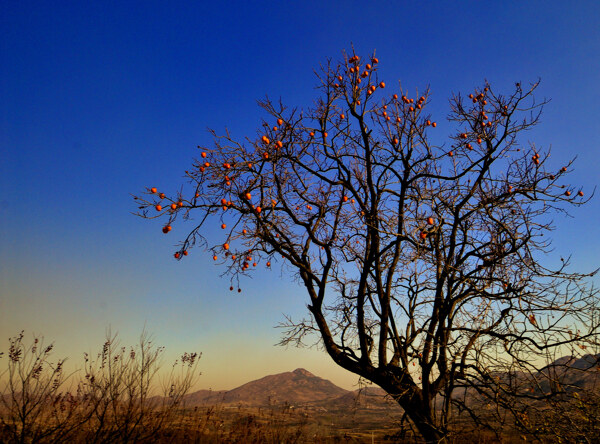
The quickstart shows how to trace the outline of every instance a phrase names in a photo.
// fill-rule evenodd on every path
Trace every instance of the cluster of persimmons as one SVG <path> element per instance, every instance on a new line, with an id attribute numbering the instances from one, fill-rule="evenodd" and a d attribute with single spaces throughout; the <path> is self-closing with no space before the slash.
<path id="1" fill-rule="evenodd" d="M 329 104 L 319 125 L 304 126 L 298 131 L 298 122 L 280 116 L 272 123 L 263 125 L 268 129 L 252 144 L 255 151 L 244 156 L 227 158 L 218 150 L 201 149 L 200 159 L 196 163 L 194 172 L 185 171 L 197 187 L 190 200 L 180 194 L 174 198 L 168 198 L 154 186 L 146 190 L 154 199 L 142 200 L 144 210 L 154 208 L 159 216 L 166 215 L 170 218 L 162 228 L 163 233 L 169 233 L 177 213 L 184 212 L 186 216 L 191 209 L 203 208 L 207 215 L 223 217 L 224 212 L 236 213 L 237 219 L 231 225 L 229 235 L 219 246 L 211 248 L 213 261 L 219 261 L 219 253 L 233 261 L 242 273 L 257 266 L 262 255 L 267 255 L 266 267 L 270 267 L 274 251 L 281 252 L 273 244 L 286 242 L 278 232 L 260 239 L 258 251 L 248 248 L 234 252 L 231 245 L 232 239 L 260 237 L 258 228 L 249 228 L 248 223 L 263 227 L 272 226 L 263 222 L 268 219 L 272 225 L 278 223 L 277 212 L 283 212 L 301 225 L 302 218 L 309 219 L 315 207 L 309 202 L 298 203 L 280 202 L 281 196 L 268 195 L 271 184 L 261 186 L 261 174 L 268 169 L 268 164 L 276 163 L 286 149 L 285 156 L 294 156 L 294 146 L 332 146 L 330 132 L 349 124 L 349 117 L 364 115 L 368 101 L 373 101 L 375 92 L 386 88 L 385 82 L 378 79 L 376 73 L 379 60 L 374 56 L 362 67 L 358 56 L 354 55 L 345 60 L 340 70 L 331 73 L 327 80 L 328 94 L 343 98 L 346 107 L 340 107 Z M 485 87 L 468 95 L 474 105 L 471 111 L 474 123 L 470 131 L 460 132 L 452 138 L 457 142 L 443 154 L 453 161 L 474 151 L 474 144 L 484 151 L 486 143 L 494 137 L 495 127 L 513 111 L 506 105 L 487 110 L 489 88 Z M 427 93 L 411 99 L 401 92 L 392 94 L 370 109 L 387 135 L 387 141 L 395 150 L 401 150 L 403 125 L 407 121 L 416 123 L 427 101 Z M 424 218 L 422 226 L 416 233 L 417 240 L 424 242 L 435 229 L 436 219 L 430 216 Z M 340 198 L 343 203 L 350 201 L 354 213 L 364 217 L 364 209 L 355 208 L 355 198 L 349 198 L 346 190 L 342 189 Z M 419 121 L 419 132 L 428 127 L 436 128 L 437 124 L 429 115 Z M 188 249 L 193 243 L 186 240 L 174 255 L 177 260 L 188 255 Z M 540 155 L 536 153 L 531 157 L 535 168 L 540 167 Z M 220 228 L 226 231 L 228 224 L 221 219 Z M 514 192 L 512 186 L 508 186 L 507 193 Z M 566 190 L 563 195 L 570 196 L 572 191 Z M 580 189 L 576 195 L 584 196 Z M 258 199 L 252 194 L 256 191 Z"/>

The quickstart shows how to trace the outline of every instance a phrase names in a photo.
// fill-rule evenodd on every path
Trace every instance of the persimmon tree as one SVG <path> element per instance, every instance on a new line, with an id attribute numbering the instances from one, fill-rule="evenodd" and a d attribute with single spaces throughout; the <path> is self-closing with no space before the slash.
<path id="1" fill-rule="evenodd" d="M 529 368 L 531 375 L 547 357 L 573 343 L 589 347 L 597 345 L 598 323 L 596 290 L 586 287 L 587 274 L 569 272 L 567 259 L 555 270 L 544 256 L 551 251 L 548 235 L 553 229 L 551 216 L 587 202 L 582 190 L 566 182 L 572 164 L 551 165 L 549 151 L 520 141 L 519 134 L 537 124 L 545 101 L 537 102 L 533 95 L 538 83 L 525 87 L 518 83 L 508 95 L 498 93 L 487 83 L 466 95 L 451 96 L 449 120 L 455 128 L 445 144 L 437 145 L 429 139 L 437 124 L 426 108 L 430 101 L 429 89 L 412 94 L 398 86 L 387 85 L 378 75 L 378 58 L 361 59 L 353 53 L 337 63 L 330 61 L 317 72 L 319 96 L 309 110 L 294 109 L 268 99 L 259 102 L 266 115 L 255 137 L 237 141 L 229 133 L 214 135 L 214 146 L 199 147 L 200 155 L 186 174 L 190 186 L 169 197 L 153 187 L 136 197 L 142 218 L 162 218 L 164 234 L 183 219 L 194 220 L 176 250 L 175 259 L 183 259 L 193 245 L 207 250 L 239 292 L 239 280 L 259 267 L 281 265 L 307 288 L 309 319 L 288 320 L 282 344 L 301 342 L 306 335 L 314 333 L 336 364 L 380 386 L 400 404 L 424 440 L 435 443 L 447 438 L 454 404 L 482 423 L 481 412 L 461 396 L 450 396 L 464 389 L 500 407 L 516 396 L 534 396 L 499 377 L 509 368 Z M 208 224 L 221 226 L 223 234 L 216 240 L 202 236 Z"/>

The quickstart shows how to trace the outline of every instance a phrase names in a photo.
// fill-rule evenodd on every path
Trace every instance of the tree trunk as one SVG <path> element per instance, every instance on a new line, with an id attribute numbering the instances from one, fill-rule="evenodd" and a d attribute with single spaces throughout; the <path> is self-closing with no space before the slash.
<path id="1" fill-rule="evenodd" d="M 405 404 L 398 400 L 398 402 L 405 411 L 427 444 L 436 444 L 447 443 L 447 433 L 436 427 L 431 414 L 431 410 L 428 405 L 424 405 L 418 402 L 413 401 Z"/>
<path id="2" fill-rule="evenodd" d="M 437 428 L 429 422 L 425 421 L 420 421 L 413 419 L 414 423 L 427 444 L 438 444 L 447 443 L 446 434 L 442 432 Z M 408 416 L 412 419 L 411 415 Z"/>

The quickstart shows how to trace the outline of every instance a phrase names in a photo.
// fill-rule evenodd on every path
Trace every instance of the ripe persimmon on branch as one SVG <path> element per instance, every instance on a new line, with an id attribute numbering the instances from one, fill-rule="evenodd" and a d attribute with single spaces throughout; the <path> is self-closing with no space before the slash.
<path id="1" fill-rule="evenodd" d="M 163 232 L 168 233 L 180 219 L 193 219 L 195 224 L 182 241 L 174 257 L 181 260 L 195 244 L 205 248 L 239 289 L 239 279 L 260 267 L 283 262 L 308 291 L 310 319 L 288 323 L 282 343 L 301 342 L 306 334 L 317 333 L 324 348 L 338 365 L 384 388 L 404 409 L 418 431 L 428 442 L 439 442 L 448 436 L 453 403 L 482 423 L 480 411 L 452 394 L 460 388 L 476 390 L 480 397 L 499 404 L 517 392 L 503 386 L 495 375 L 517 364 L 533 371 L 548 357 L 572 343 L 595 345 L 598 339 L 597 292 L 584 285 L 589 274 L 567 272 L 568 260 L 557 269 L 550 269 L 542 256 L 551 251 L 547 233 L 554 229 L 548 216 L 588 202 L 581 189 L 565 182 L 573 164 L 551 165 L 548 151 L 519 141 L 520 133 L 537 124 L 545 101 L 535 102 L 534 95 L 538 82 L 526 88 L 518 83 L 509 95 L 499 94 L 487 83 L 466 96 L 452 96 L 449 121 L 456 125 L 447 145 L 434 145 L 428 136 L 437 129 L 435 119 L 428 111 L 429 89 L 415 95 L 401 88 L 390 88 L 379 75 L 379 62 L 374 55 L 366 61 L 353 54 L 336 63 L 329 61 L 318 74 L 319 94 L 312 108 L 304 111 L 267 100 L 259 103 L 267 115 L 255 139 L 236 141 L 227 133 L 221 136 L 213 132 L 214 147 L 200 147 L 200 156 L 186 174 L 192 189 L 169 197 L 152 187 L 137 198 L 141 217 L 164 219 Z M 208 223 L 221 225 L 223 236 L 213 241 L 205 238 L 202 231 Z M 585 329 L 576 339 L 566 333 L 573 329 Z"/>

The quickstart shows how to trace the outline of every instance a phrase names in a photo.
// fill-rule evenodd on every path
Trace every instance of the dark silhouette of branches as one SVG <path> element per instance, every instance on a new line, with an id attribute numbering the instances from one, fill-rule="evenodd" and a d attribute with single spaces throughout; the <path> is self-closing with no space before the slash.
<path id="1" fill-rule="evenodd" d="M 301 110 L 265 99 L 259 103 L 269 118 L 263 121 L 256 137 L 237 142 L 228 133 L 214 136 L 214 147 L 200 149 L 200 156 L 186 173 L 191 189 L 169 196 L 150 188 L 136 199 L 141 217 L 165 219 L 163 230 L 166 234 L 182 219 L 195 221 L 174 255 L 181 260 L 196 243 L 208 250 L 235 287 L 258 266 L 281 264 L 307 289 L 311 319 L 298 322 L 288 319 L 282 344 L 302 342 L 306 335 L 317 332 L 321 344 L 336 364 L 382 387 L 402 406 L 427 443 L 447 440 L 454 411 L 468 413 L 476 422 L 494 429 L 499 418 L 492 421 L 470 402 L 473 396 L 516 416 L 515 399 L 544 398 L 522 390 L 522 374 L 544 379 L 542 369 L 556 353 L 575 345 L 598 350 L 598 293 L 587 281 L 595 272 L 570 272 L 567 259 L 556 269 L 550 265 L 552 218 L 590 200 L 580 188 L 567 182 L 573 164 L 552 165 L 548 150 L 523 142 L 522 133 L 538 124 L 545 101 L 534 97 L 539 81 L 527 86 L 517 83 L 509 94 L 500 93 L 487 83 L 466 96 L 451 96 L 449 120 L 455 128 L 446 145 L 434 145 L 428 136 L 437 129 L 435 119 L 428 111 L 429 89 L 413 95 L 399 87 L 391 90 L 379 76 L 376 56 L 364 60 L 353 54 L 336 63 L 328 61 L 317 74 L 319 95 L 311 109 Z M 218 240 L 207 240 L 202 233 L 208 223 L 222 225 L 224 235 Z"/>

